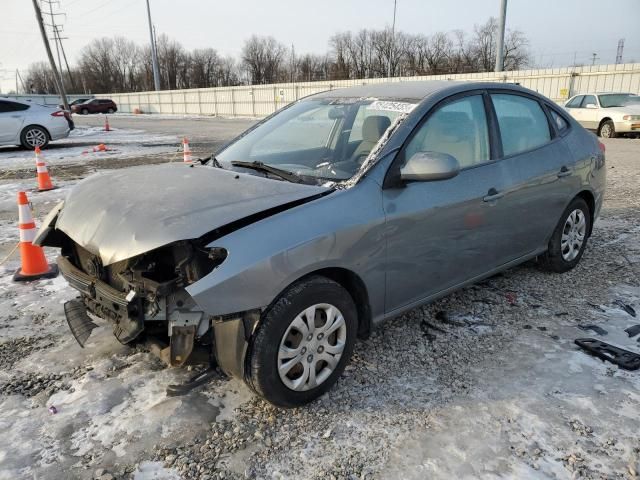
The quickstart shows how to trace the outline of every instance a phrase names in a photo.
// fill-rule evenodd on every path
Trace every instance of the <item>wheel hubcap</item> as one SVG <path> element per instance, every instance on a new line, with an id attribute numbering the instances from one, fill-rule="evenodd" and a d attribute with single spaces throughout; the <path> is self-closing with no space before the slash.
<path id="1" fill-rule="evenodd" d="M 611 133 L 609 125 L 604 125 L 601 130 L 601 135 L 606 138 L 609 138 Z"/>
<path id="2" fill-rule="evenodd" d="M 561 239 L 561 248 L 562 256 L 565 261 L 573 261 L 578 255 L 584 243 L 586 231 L 586 220 L 583 210 L 576 209 L 570 213 L 565 222 Z"/>
<path id="3" fill-rule="evenodd" d="M 278 372 L 281 380 L 289 389 L 299 391 L 307 391 L 320 385 L 331 375 L 337 366 L 345 348 L 347 335 L 347 327 L 342 313 L 335 306 L 328 304 L 315 304 L 297 315 L 287 329 L 282 338 L 278 351 L 277 362 Z"/>
<path id="4" fill-rule="evenodd" d="M 46 141 L 46 137 L 45 133 L 40 130 L 34 129 L 27 131 L 25 137 L 27 142 L 31 147 L 42 146 Z"/>

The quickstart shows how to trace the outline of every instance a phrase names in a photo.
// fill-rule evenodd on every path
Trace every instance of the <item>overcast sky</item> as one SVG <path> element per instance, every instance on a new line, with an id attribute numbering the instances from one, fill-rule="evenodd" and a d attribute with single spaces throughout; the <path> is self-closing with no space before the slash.
<path id="1" fill-rule="evenodd" d="M 238 55 L 244 40 L 252 34 L 269 35 L 288 45 L 294 44 L 297 54 L 308 52 L 320 53 L 326 51 L 328 38 L 337 31 L 384 28 L 392 23 L 393 0 L 229 0 L 150 0 L 153 20 L 159 33 L 165 33 L 179 41 L 187 48 L 213 47 L 223 54 Z M 509 0 L 507 15 L 507 28 L 523 30 L 530 42 L 530 49 L 535 65 L 543 67 L 571 65 L 575 52 L 577 63 L 590 63 L 593 51 L 598 55 L 597 63 L 615 63 L 617 41 L 625 37 L 624 60 L 640 62 L 640 0 L 614 0 L 607 2 L 592 0 Z M 60 0 L 55 10 L 66 13 L 66 17 L 57 17 L 64 25 L 64 44 L 71 64 L 85 44 L 98 37 L 121 35 L 140 43 L 149 42 L 144 0 Z M 46 59 L 35 17 L 31 0 L 0 0 L 0 92 L 15 89 L 15 68 L 25 72 L 30 63 Z M 405 32 L 430 34 L 434 32 L 460 29 L 470 32 L 475 24 L 484 23 L 489 16 L 497 16 L 500 0 L 398 0 L 396 28 Z"/>

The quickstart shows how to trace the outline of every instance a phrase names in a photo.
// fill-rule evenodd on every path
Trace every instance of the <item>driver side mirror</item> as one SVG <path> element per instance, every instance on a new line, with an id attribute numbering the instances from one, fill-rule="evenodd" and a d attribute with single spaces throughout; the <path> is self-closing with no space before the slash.
<path id="1" fill-rule="evenodd" d="M 597 105 L 592 103 L 589 103 L 585 105 L 585 108 L 590 109 L 597 109 Z"/>
<path id="2" fill-rule="evenodd" d="M 448 154 L 436 152 L 416 152 L 406 163 L 400 170 L 400 177 L 402 181 L 432 181 L 448 179 L 456 176 L 460 170 L 460 165 L 456 158 Z"/>

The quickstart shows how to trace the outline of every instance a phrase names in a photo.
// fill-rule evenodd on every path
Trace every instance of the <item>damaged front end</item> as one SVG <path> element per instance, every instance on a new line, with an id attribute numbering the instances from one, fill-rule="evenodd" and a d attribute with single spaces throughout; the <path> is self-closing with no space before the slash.
<path id="1" fill-rule="evenodd" d="M 112 323 L 114 336 L 124 345 L 144 340 L 152 344 L 164 362 L 172 366 L 182 366 L 191 356 L 196 345 L 202 347 L 207 357 L 212 348 L 211 318 L 201 310 L 184 288 L 208 274 L 225 260 L 227 253 L 225 249 L 200 247 L 195 241 L 179 241 L 140 255 L 104 266 L 98 256 L 91 253 L 71 240 L 66 238 L 58 263 L 61 272 L 70 285 L 80 292 L 80 298 L 65 305 L 65 311 L 70 329 L 82 347 L 95 325 L 87 314 L 89 312 Z"/>

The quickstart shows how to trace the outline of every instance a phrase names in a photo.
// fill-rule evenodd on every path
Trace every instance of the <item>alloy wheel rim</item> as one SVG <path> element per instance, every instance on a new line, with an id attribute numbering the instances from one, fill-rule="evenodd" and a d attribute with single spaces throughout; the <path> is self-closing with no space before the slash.
<path id="1" fill-rule="evenodd" d="M 33 130 L 28 130 L 25 136 L 28 144 L 32 147 L 42 146 L 46 141 L 46 137 L 45 133 L 38 129 L 31 129 Z"/>
<path id="2" fill-rule="evenodd" d="M 573 261 L 579 254 L 584 242 L 586 231 L 586 218 L 584 212 L 579 209 L 575 209 L 570 213 L 565 222 L 561 238 L 561 250 L 562 256 L 565 261 Z"/>
<path id="3" fill-rule="evenodd" d="M 337 367 L 341 358 L 346 345 L 347 329 L 345 320 L 339 309 L 331 304 L 322 303 L 312 305 L 297 315 L 289 325 L 282 338 L 279 346 L 277 358 L 277 367 L 280 378 L 286 387 L 295 391 L 306 391 L 317 387 L 327 380 Z"/>
<path id="4" fill-rule="evenodd" d="M 603 136 L 605 138 L 609 138 L 611 133 L 610 125 L 606 124 L 602 126 L 601 131 L 601 136 Z"/>

